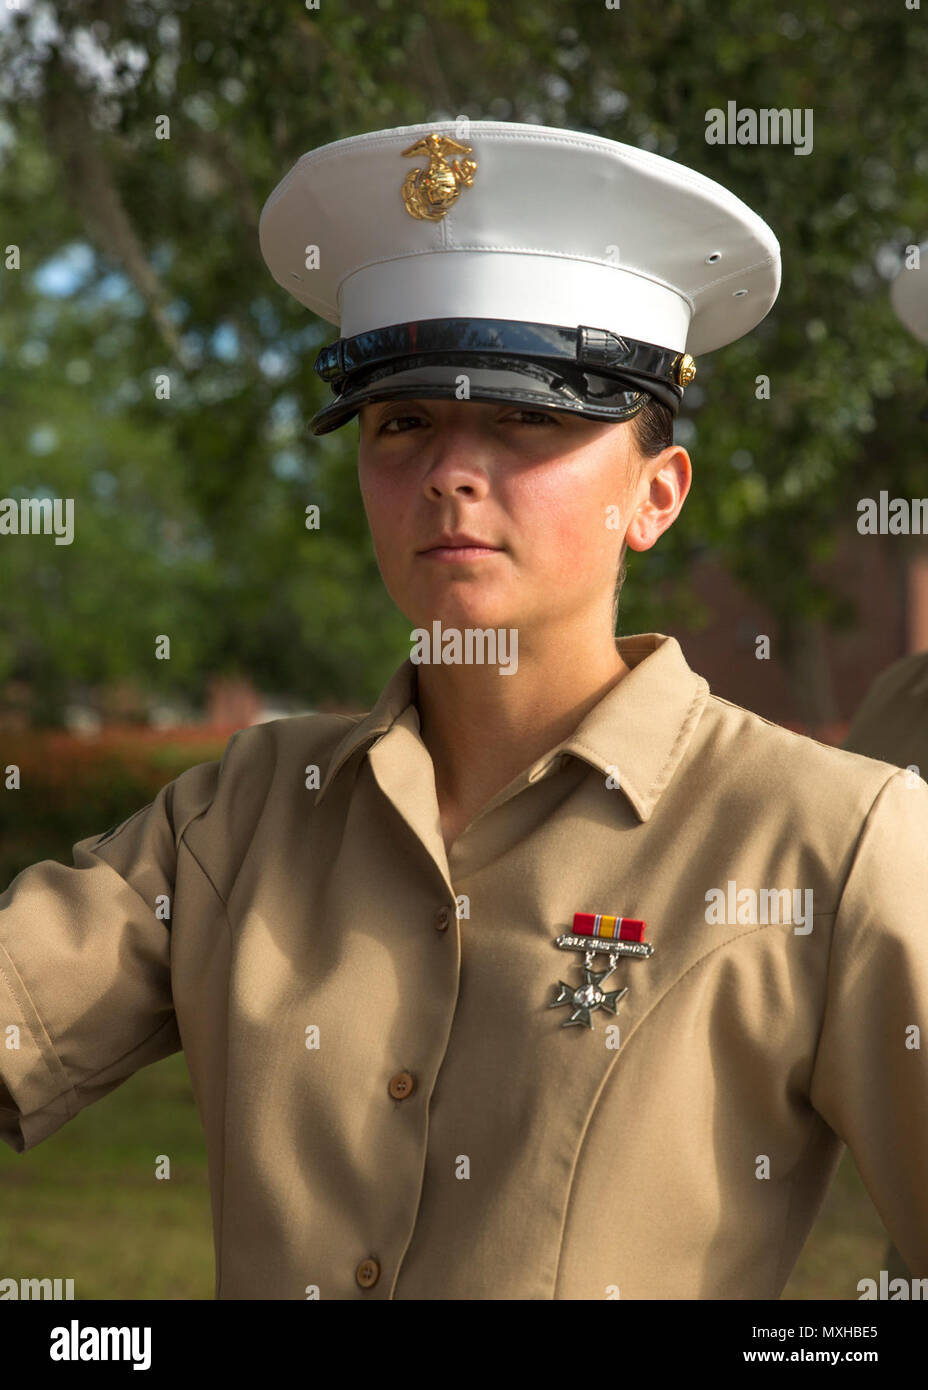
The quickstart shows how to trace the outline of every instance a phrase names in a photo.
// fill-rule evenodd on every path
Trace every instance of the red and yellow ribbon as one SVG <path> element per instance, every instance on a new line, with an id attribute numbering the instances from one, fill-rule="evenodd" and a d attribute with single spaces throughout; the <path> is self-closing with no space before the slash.
<path id="1" fill-rule="evenodd" d="M 574 914 L 573 925 L 573 933 L 577 935 L 638 942 L 643 942 L 646 924 L 643 920 L 626 918 L 614 915 L 583 913 Z"/>

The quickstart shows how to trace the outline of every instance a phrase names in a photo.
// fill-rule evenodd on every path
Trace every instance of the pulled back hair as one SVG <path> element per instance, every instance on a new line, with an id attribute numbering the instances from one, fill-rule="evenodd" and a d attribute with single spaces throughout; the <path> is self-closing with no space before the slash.
<path id="1" fill-rule="evenodd" d="M 664 449 L 673 445 L 673 417 L 668 407 L 653 397 L 649 397 L 647 405 L 632 418 L 636 443 L 641 454 L 646 457 L 654 457 Z"/>
<path id="2" fill-rule="evenodd" d="M 648 397 L 647 403 L 631 420 L 635 443 L 641 456 L 645 458 L 654 457 L 673 444 L 673 417 L 668 407 L 653 397 Z M 623 543 L 614 594 L 613 613 L 613 629 L 617 620 L 620 594 L 626 577 L 627 568 L 625 558 L 627 546 Z"/>

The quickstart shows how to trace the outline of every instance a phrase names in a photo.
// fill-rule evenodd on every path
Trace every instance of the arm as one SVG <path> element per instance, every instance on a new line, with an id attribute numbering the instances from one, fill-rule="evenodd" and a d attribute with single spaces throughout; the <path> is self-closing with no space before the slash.
<path id="1" fill-rule="evenodd" d="M 189 769 L 159 792 L 152 803 L 106 834 L 81 840 L 73 846 L 73 868 L 48 859 L 22 870 L 0 897 L 0 1138 L 20 1154 L 50 1135 L 87 1105 L 107 1094 L 137 1070 L 181 1048 L 174 1012 L 171 983 L 171 924 L 160 898 L 173 907 L 178 845 L 187 825 L 211 805 L 220 765 L 214 761 Z"/>
<path id="2" fill-rule="evenodd" d="M 928 920 L 928 785 L 899 771 L 889 778 L 876 798 L 859 837 L 837 913 L 830 956 L 826 1005 L 810 1088 L 812 1104 L 852 1151 L 864 1182 L 889 1233 L 916 1277 L 928 1276 Z"/>

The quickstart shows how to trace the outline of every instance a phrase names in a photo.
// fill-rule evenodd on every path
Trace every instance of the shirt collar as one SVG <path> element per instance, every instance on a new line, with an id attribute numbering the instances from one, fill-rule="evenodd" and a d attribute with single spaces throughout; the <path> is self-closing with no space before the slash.
<path id="1" fill-rule="evenodd" d="M 641 820 L 647 820 L 681 760 L 710 693 L 707 681 L 690 669 L 677 640 L 663 633 L 648 633 L 616 638 L 616 648 L 631 671 L 606 693 L 578 725 L 574 732 L 537 761 L 538 776 L 557 759 L 569 754 L 588 763 L 621 789 Z M 411 705 L 414 728 L 419 728 L 415 706 L 416 666 L 407 658 L 394 672 L 370 713 L 362 717 L 337 745 L 315 800 L 321 801 L 334 777 L 355 751 L 379 741 Z"/>

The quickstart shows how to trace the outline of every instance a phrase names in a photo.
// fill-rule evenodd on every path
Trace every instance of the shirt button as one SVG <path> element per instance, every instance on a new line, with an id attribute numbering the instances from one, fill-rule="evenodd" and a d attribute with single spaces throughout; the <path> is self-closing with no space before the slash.
<path id="1" fill-rule="evenodd" d="M 447 929 L 452 919 L 452 912 L 450 908 L 446 906 L 441 909 L 436 915 L 434 923 L 436 930 L 443 931 Z"/>
<path id="2" fill-rule="evenodd" d="M 363 1288 L 370 1288 L 377 1282 L 380 1272 L 380 1267 L 377 1261 L 371 1258 L 367 1258 L 359 1263 L 356 1270 L 356 1281 Z"/>
<path id="3" fill-rule="evenodd" d="M 412 1093 L 415 1083 L 413 1076 L 407 1071 L 401 1071 L 393 1076 L 389 1083 L 389 1093 L 395 1099 L 402 1100 Z"/>

